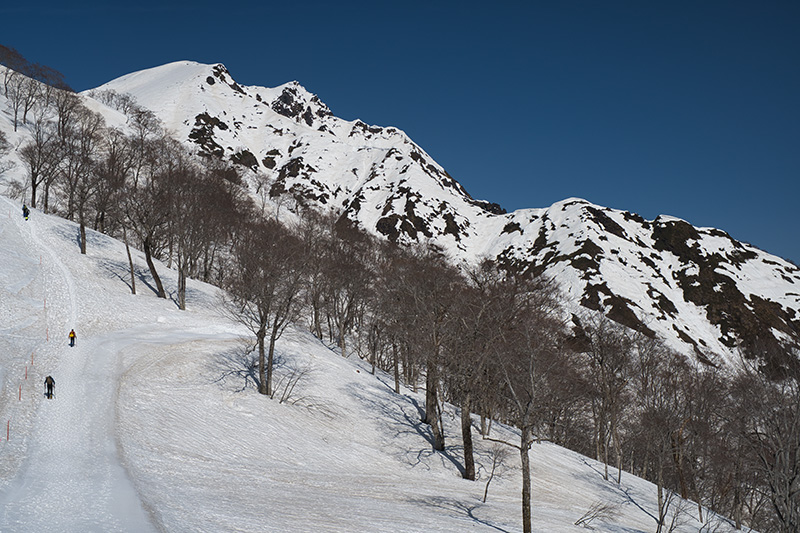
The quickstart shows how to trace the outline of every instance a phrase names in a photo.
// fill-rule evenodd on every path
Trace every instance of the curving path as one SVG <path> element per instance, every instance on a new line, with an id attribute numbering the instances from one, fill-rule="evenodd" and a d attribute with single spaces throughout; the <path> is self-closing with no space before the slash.
<path id="1" fill-rule="evenodd" d="M 156 531 L 120 461 L 115 434 L 115 404 L 118 369 L 118 352 L 122 349 L 115 340 L 120 335 L 114 332 L 91 336 L 82 335 L 79 326 L 79 305 L 75 279 L 50 241 L 51 235 L 40 234 L 35 216 L 27 222 L 16 222 L 17 237 L 40 251 L 47 304 L 46 323 L 52 338 L 43 349 L 42 360 L 52 363 L 48 372 L 56 378 L 56 400 L 38 400 L 25 452 L 26 456 L 18 473 L 0 495 L 0 531 L 29 532 L 65 531 L 98 532 L 145 532 Z M 66 334 L 72 326 L 78 333 L 78 345 L 71 349 L 66 342 Z M 7 208 L 16 211 L 18 206 L 3 197 Z M 136 336 L 130 336 L 128 342 L 137 342 Z"/>

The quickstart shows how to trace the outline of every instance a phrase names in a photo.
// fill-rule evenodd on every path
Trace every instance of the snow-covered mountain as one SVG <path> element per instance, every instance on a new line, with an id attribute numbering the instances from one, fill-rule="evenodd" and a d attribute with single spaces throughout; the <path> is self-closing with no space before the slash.
<path id="1" fill-rule="evenodd" d="M 371 375 L 364 361 L 344 359 L 300 329 L 289 330 L 278 344 L 278 381 L 300 371 L 305 376 L 287 403 L 266 399 L 252 391 L 252 361 L 241 346 L 248 333 L 220 312 L 219 289 L 190 280 L 191 309 L 179 312 L 173 300 L 155 298 L 143 255 L 133 250 L 139 294 L 132 296 L 125 246 L 108 236 L 89 231 L 87 256 L 78 253 L 76 224 L 34 210 L 29 222 L 20 217 L 20 203 L 0 196 L 0 422 L 7 426 L 0 440 L 0 531 L 424 531 L 519 531 L 519 456 L 509 455 L 484 504 L 482 496 L 493 456 L 491 441 L 476 442 L 479 482 L 460 479 L 459 413 L 450 405 L 443 406 L 447 447 L 443 454 L 431 451 L 428 429 L 418 421 L 424 396 L 406 388 L 396 395 L 387 375 Z M 746 340 L 759 349 L 774 341 L 797 342 L 798 272 L 793 265 L 735 241 L 719 230 L 694 228 L 684 221 L 663 217 L 652 221 L 571 198 L 547 208 L 504 213 L 494 205 L 474 200 L 403 132 L 336 119 L 319 100 L 294 83 L 273 90 L 238 86 L 222 67 L 180 63 L 127 76 L 104 87 L 130 93 L 157 113 L 176 136 L 205 153 L 215 153 L 256 169 L 249 178 L 255 189 L 261 171 L 277 203 L 289 199 L 339 211 L 368 228 L 396 241 L 430 240 L 439 243 L 459 261 L 489 256 L 520 268 L 546 272 L 560 281 L 573 308 L 603 309 L 620 322 L 657 333 L 703 358 L 729 357 L 728 345 Z M 596 503 L 611 504 L 611 512 L 590 524 L 602 531 L 653 531 L 657 497 L 654 485 L 623 473 L 621 484 L 604 481 L 599 463 L 546 442 L 533 445 L 534 528 L 544 531 L 584 531 L 574 523 Z M 679 520 L 676 532 L 733 529 L 713 514 L 701 525 L 688 502 L 675 503 L 670 510 Z M 12 132 L 4 97 L 0 94 L 0 127 L 17 150 L 25 142 L 26 126 Z M 124 115 L 84 96 L 112 125 L 124 124 Z M 56 379 L 56 400 L 44 400 L 40 384 L 47 374 Z M 510 442 L 519 437 L 513 429 L 496 424 L 493 436 Z M 167 287 L 176 287 L 176 272 L 158 264 Z M 67 347 L 66 331 L 77 329 L 78 347 Z M 23 181 L 24 172 L 19 166 L 2 179 Z M 244 118 L 263 115 L 262 122 L 248 124 Z"/>
<path id="2" fill-rule="evenodd" d="M 294 81 L 273 89 L 238 85 L 224 66 L 179 62 L 124 76 L 99 88 L 133 95 L 138 103 L 154 111 L 175 135 L 202 153 L 221 155 L 267 177 L 271 197 L 336 210 L 369 230 L 398 242 L 433 241 L 455 258 L 470 261 L 486 257 L 553 276 L 560 282 L 575 313 L 582 308 L 601 310 L 618 321 L 650 334 L 658 333 L 675 348 L 706 362 L 735 358 L 741 350 L 752 356 L 775 351 L 781 345 L 800 346 L 800 267 L 732 238 L 722 230 L 692 227 L 688 222 L 664 215 L 650 222 L 635 214 L 594 205 L 579 199 L 568 199 L 543 209 L 525 209 L 506 214 L 497 204 L 473 199 L 435 160 L 397 128 L 372 126 L 335 117 L 327 106 Z"/>
<path id="3" fill-rule="evenodd" d="M 298 204 L 331 210 L 394 242 L 435 242 L 457 261 L 473 261 L 487 257 L 520 269 L 542 272 L 557 279 L 566 294 L 565 303 L 574 314 L 586 309 L 600 310 L 628 326 L 663 337 L 672 347 L 703 362 L 735 361 L 741 352 L 758 357 L 800 347 L 800 267 L 728 236 L 723 230 L 694 227 L 685 221 L 663 215 L 651 221 L 632 213 L 595 205 L 580 199 L 567 199 L 546 208 L 505 212 L 499 205 L 475 199 L 428 154 L 399 129 L 340 119 L 318 98 L 294 81 L 274 88 L 239 85 L 224 66 L 182 61 L 126 75 L 83 95 L 90 106 L 104 114 L 109 124 L 122 125 L 126 117 L 89 97 L 107 91 L 128 94 L 159 117 L 171 133 L 199 153 L 232 160 L 246 170 L 252 193 L 268 202 L 291 209 Z M 25 131 L 11 132 L 7 118 L 0 114 L 0 124 L 16 147 L 24 141 Z"/>

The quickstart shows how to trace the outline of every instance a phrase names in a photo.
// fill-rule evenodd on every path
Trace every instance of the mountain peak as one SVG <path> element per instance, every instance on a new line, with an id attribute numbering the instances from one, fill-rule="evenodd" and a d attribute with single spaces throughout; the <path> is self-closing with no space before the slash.
<path id="1" fill-rule="evenodd" d="M 725 231 L 696 227 L 679 218 L 663 214 L 650 222 L 637 214 L 600 206 L 578 197 L 566 198 L 548 207 L 507 213 L 495 204 L 475 200 L 434 159 L 399 130 L 338 119 L 320 99 L 294 80 L 273 88 L 238 85 L 222 63 L 208 65 L 183 60 L 123 77 L 106 86 L 133 95 L 139 103 L 153 110 L 177 137 L 195 147 L 200 154 L 228 159 L 251 171 L 246 179 L 265 202 L 297 209 L 302 206 L 332 211 L 398 244 L 434 242 L 456 260 L 476 261 L 485 256 L 515 270 L 548 275 L 561 284 L 572 312 L 597 311 L 641 332 L 665 339 L 672 348 L 706 362 L 736 359 L 743 349 L 753 355 L 757 347 L 800 346 L 800 270 L 787 262 L 732 239 Z"/>
<path id="2" fill-rule="evenodd" d="M 321 119 L 334 116 L 327 106 L 316 95 L 309 92 L 300 84 L 296 81 L 291 81 L 276 88 L 275 91 L 280 91 L 279 95 L 271 104 L 271 108 L 278 113 L 299 122 L 304 122 L 307 126 L 312 127 Z"/>

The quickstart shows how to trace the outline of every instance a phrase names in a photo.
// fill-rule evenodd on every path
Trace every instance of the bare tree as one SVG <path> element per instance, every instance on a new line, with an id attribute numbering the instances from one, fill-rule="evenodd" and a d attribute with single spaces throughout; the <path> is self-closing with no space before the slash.
<path id="1" fill-rule="evenodd" d="M 507 302 L 498 297 L 497 286 L 503 282 L 503 276 L 491 261 L 483 261 L 478 265 L 467 269 L 467 277 L 454 294 L 456 301 L 451 312 L 453 319 L 449 323 L 452 330 L 443 345 L 444 355 L 445 379 L 450 399 L 460 405 L 461 419 L 461 431 L 464 454 L 464 467 L 463 478 L 475 480 L 475 465 L 473 449 L 471 416 L 474 404 L 497 392 L 501 387 L 488 370 L 488 360 L 493 352 L 492 348 L 499 341 L 506 311 L 503 307 Z"/>
<path id="2" fill-rule="evenodd" d="M 50 67 L 28 62 L 18 51 L 12 48 L 0 45 L 0 65 L 8 67 L 7 71 L 16 72 L 58 89 L 71 91 L 72 90 L 65 81 L 61 73 Z M 4 75 L 4 83 L 6 78 Z"/>
<path id="3" fill-rule="evenodd" d="M 23 125 L 27 124 L 27 115 L 35 103 L 39 95 L 41 94 L 40 89 L 41 84 L 37 81 L 31 78 L 24 77 L 21 81 L 19 89 L 19 94 L 21 102 L 22 118 L 22 123 Z"/>
<path id="4" fill-rule="evenodd" d="M 744 361 L 742 373 L 737 377 L 733 394 L 741 396 L 746 407 L 746 418 L 745 435 L 753 468 L 772 509 L 772 515 L 767 527 L 783 533 L 800 531 L 800 386 L 797 379 L 800 375 L 795 369 L 780 369 L 768 377 L 762 369 L 755 369 L 752 363 Z"/>
<path id="5" fill-rule="evenodd" d="M 621 482 L 622 464 L 621 419 L 626 398 L 628 378 L 630 371 L 633 343 L 635 332 L 609 319 L 601 314 L 585 314 L 581 319 L 586 346 L 585 354 L 588 358 L 588 367 L 595 393 L 592 408 L 595 425 L 596 449 L 596 458 L 604 463 L 604 478 L 608 480 L 609 451 L 613 444 L 616 459 L 615 464 L 618 472 L 617 483 Z"/>
<path id="6" fill-rule="evenodd" d="M 439 251 L 432 248 L 421 246 L 396 256 L 393 268 L 396 277 L 385 280 L 391 284 L 386 287 L 394 300 L 398 323 L 405 344 L 413 350 L 425 370 L 426 397 L 424 422 L 431 426 L 434 450 L 441 451 L 445 449 L 445 438 L 440 411 L 440 396 L 442 352 L 448 337 L 453 331 L 449 324 L 455 318 L 451 311 L 456 302 L 455 295 L 462 281 L 460 274 Z"/>
<path id="7" fill-rule="evenodd" d="M 25 86 L 27 78 L 18 72 L 10 71 L 10 73 L 7 68 L 6 73 L 5 85 L 6 103 L 12 117 L 13 128 L 16 133 L 20 124 L 20 111 L 23 109 L 26 95 Z"/>
<path id="8" fill-rule="evenodd" d="M 618 505 L 599 501 L 595 501 L 590 507 L 579 519 L 574 522 L 575 525 L 579 525 L 589 529 L 593 529 L 591 523 L 596 520 L 600 520 L 600 521 L 612 519 L 619 515 L 620 510 Z"/>
<path id="9" fill-rule="evenodd" d="M 323 277 L 323 303 L 332 322 L 340 352 L 343 357 L 348 356 L 346 341 L 348 335 L 362 314 L 370 289 L 370 285 L 373 275 L 367 263 L 372 246 L 372 240 L 365 234 L 345 223 L 339 223 L 329 234 L 329 238 L 324 242 L 322 271 Z"/>
<path id="10" fill-rule="evenodd" d="M 3 73 L 4 95 L 7 99 L 9 96 L 9 85 L 12 79 L 17 76 L 25 70 L 28 63 L 26 59 L 15 49 L 0 45 L 0 65 L 7 67 L 2 69 Z"/>
<path id="11" fill-rule="evenodd" d="M 47 184 L 52 183 L 56 176 L 59 163 L 59 145 L 55 129 L 50 122 L 49 108 L 42 106 L 37 109 L 31 129 L 31 138 L 19 149 L 19 154 L 28 176 L 27 182 L 30 187 L 30 204 L 33 209 L 37 207 L 39 187 L 44 184 L 47 189 Z M 47 201 L 45 201 L 45 210 L 46 212 Z"/>
<path id="12" fill-rule="evenodd" d="M 121 192 L 121 207 L 125 215 L 122 224 L 131 273 L 132 291 L 135 295 L 134 269 L 130 254 L 127 229 L 131 229 L 142 246 L 147 264 L 156 285 L 157 296 L 166 299 L 166 294 L 152 260 L 153 253 L 158 251 L 162 234 L 167 223 L 167 215 L 165 207 L 167 200 L 164 188 L 160 186 L 161 182 L 158 169 L 164 154 L 170 154 L 169 142 L 165 137 L 160 123 L 153 113 L 135 105 L 129 113 L 129 126 L 132 132 L 124 138 L 124 157 L 129 159 L 122 169 L 126 175 L 124 186 Z"/>
<path id="13" fill-rule="evenodd" d="M 133 155 L 126 137 L 122 131 L 116 128 L 107 128 L 100 149 L 94 168 L 97 178 L 95 193 L 93 197 L 92 207 L 94 212 L 93 230 L 115 234 L 122 224 L 124 211 L 122 207 L 123 203 L 122 193 L 125 187 L 126 180 L 129 179 L 133 163 Z"/>
<path id="14" fill-rule="evenodd" d="M 402 258 L 406 251 L 388 241 L 377 242 L 374 266 L 374 278 L 371 284 L 368 315 L 371 325 L 381 333 L 380 346 L 386 353 L 387 364 L 381 368 L 392 372 L 394 379 L 394 391 L 399 394 L 401 381 L 415 388 L 417 381 L 414 358 L 409 355 L 411 350 L 407 326 L 409 322 L 405 311 L 411 308 L 406 298 L 407 293 L 403 290 L 406 260 Z"/>
<path id="15" fill-rule="evenodd" d="M 104 138 L 104 119 L 99 115 L 82 106 L 78 106 L 74 112 L 72 121 L 64 127 L 61 143 L 61 161 L 59 167 L 59 175 L 61 186 L 67 197 L 67 218 L 73 220 L 77 217 L 80 228 L 82 254 L 86 254 L 86 226 L 89 208 L 100 185 L 100 180 L 96 162 L 101 152 L 101 144 Z"/>
<path id="16" fill-rule="evenodd" d="M 82 113 L 85 108 L 81 102 L 80 97 L 74 93 L 69 91 L 55 91 L 52 100 L 52 106 L 55 112 L 56 129 L 59 139 L 65 140 L 70 133 L 70 128 L 76 113 Z"/>
<path id="17" fill-rule="evenodd" d="M 297 229 L 299 235 L 303 242 L 309 260 L 307 266 L 306 306 L 310 314 L 309 329 L 318 339 L 322 340 L 324 336 L 322 322 L 323 304 L 325 284 L 325 255 L 326 243 L 333 239 L 333 230 L 335 226 L 335 217 L 334 213 L 322 214 L 312 209 L 308 209 L 302 213 Z M 267 216 L 262 206 L 257 206 L 257 210 Z"/>
<path id="18" fill-rule="evenodd" d="M 13 166 L 13 162 L 5 159 L 11 150 L 11 145 L 8 141 L 4 132 L 0 130 L 0 177 Z"/>
<path id="19" fill-rule="evenodd" d="M 632 381 L 633 397 L 636 407 L 635 429 L 641 442 L 639 452 L 647 466 L 645 474 L 656 483 L 657 491 L 657 533 L 661 533 L 665 527 L 670 528 L 667 519 L 671 506 L 678 505 L 675 493 L 669 487 L 677 483 L 677 475 L 670 479 L 669 472 L 677 472 L 681 460 L 676 460 L 675 454 L 680 452 L 678 444 L 687 424 L 687 402 L 686 390 L 682 385 L 689 375 L 689 367 L 683 356 L 672 352 L 655 339 L 638 338 L 634 346 L 632 363 L 635 377 Z"/>
<path id="20" fill-rule="evenodd" d="M 161 252 L 168 238 L 168 229 L 170 218 L 169 208 L 172 202 L 171 196 L 176 193 L 170 186 L 173 173 L 180 172 L 182 148 L 174 141 L 164 138 L 146 141 L 141 152 L 135 150 L 134 171 L 124 194 L 126 218 L 129 224 L 142 246 L 146 262 L 155 284 L 158 297 L 166 299 L 166 293 L 153 261 Z"/>
<path id="21" fill-rule="evenodd" d="M 228 304 L 229 309 L 233 310 L 234 316 L 254 334 L 258 351 L 259 393 L 270 396 L 274 393 L 272 385 L 275 344 L 289 324 L 296 320 L 300 312 L 301 296 L 304 280 L 304 266 L 306 261 L 300 240 L 278 221 L 270 220 L 246 223 L 236 235 L 232 251 L 230 270 L 225 285 L 232 299 Z"/>
<path id="22" fill-rule="evenodd" d="M 488 496 L 488 492 L 491 481 L 502 474 L 506 467 L 506 461 L 510 455 L 508 447 L 501 443 L 493 443 L 489 450 L 492 463 L 489 469 L 489 473 L 484 490 L 483 503 L 486 503 Z"/>
<path id="23" fill-rule="evenodd" d="M 551 281 L 543 278 L 526 279 L 510 275 L 498 289 L 501 293 L 502 308 L 504 312 L 502 336 L 496 346 L 496 370 L 501 376 L 505 386 L 510 411 L 509 415 L 520 431 L 520 441 L 517 447 L 520 453 L 522 469 L 522 511 L 523 529 L 525 533 L 531 533 L 531 475 L 529 450 L 533 442 L 533 429 L 536 424 L 537 403 L 547 375 L 558 369 L 560 356 L 566 348 L 563 339 L 564 326 L 558 304 L 557 290 Z"/>
<path id="24" fill-rule="evenodd" d="M 178 304 L 180 309 L 186 310 L 186 279 L 202 270 L 200 266 L 209 251 L 227 237 L 227 227 L 237 225 L 238 211 L 232 188 L 212 169 L 187 162 L 182 169 L 173 173 L 170 186 L 176 193 L 171 196 L 169 229 L 175 249 L 176 266 L 178 271 Z"/>

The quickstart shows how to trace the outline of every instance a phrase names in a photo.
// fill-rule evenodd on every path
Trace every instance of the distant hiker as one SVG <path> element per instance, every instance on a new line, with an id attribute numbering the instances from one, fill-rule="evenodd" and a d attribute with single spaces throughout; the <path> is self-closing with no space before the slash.
<path id="1" fill-rule="evenodd" d="M 29 217 L 30 212 L 28 208 L 24 203 L 22 209 L 24 219 L 28 221 Z"/>
<path id="2" fill-rule="evenodd" d="M 48 375 L 45 379 L 44 383 L 45 387 L 45 395 L 47 399 L 52 399 L 53 397 L 55 381 L 52 377 Z"/>
<path id="3" fill-rule="evenodd" d="M 72 329 L 69 334 L 70 346 L 73 347 L 75 346 L 76 336 L 74 329 Z"/>

